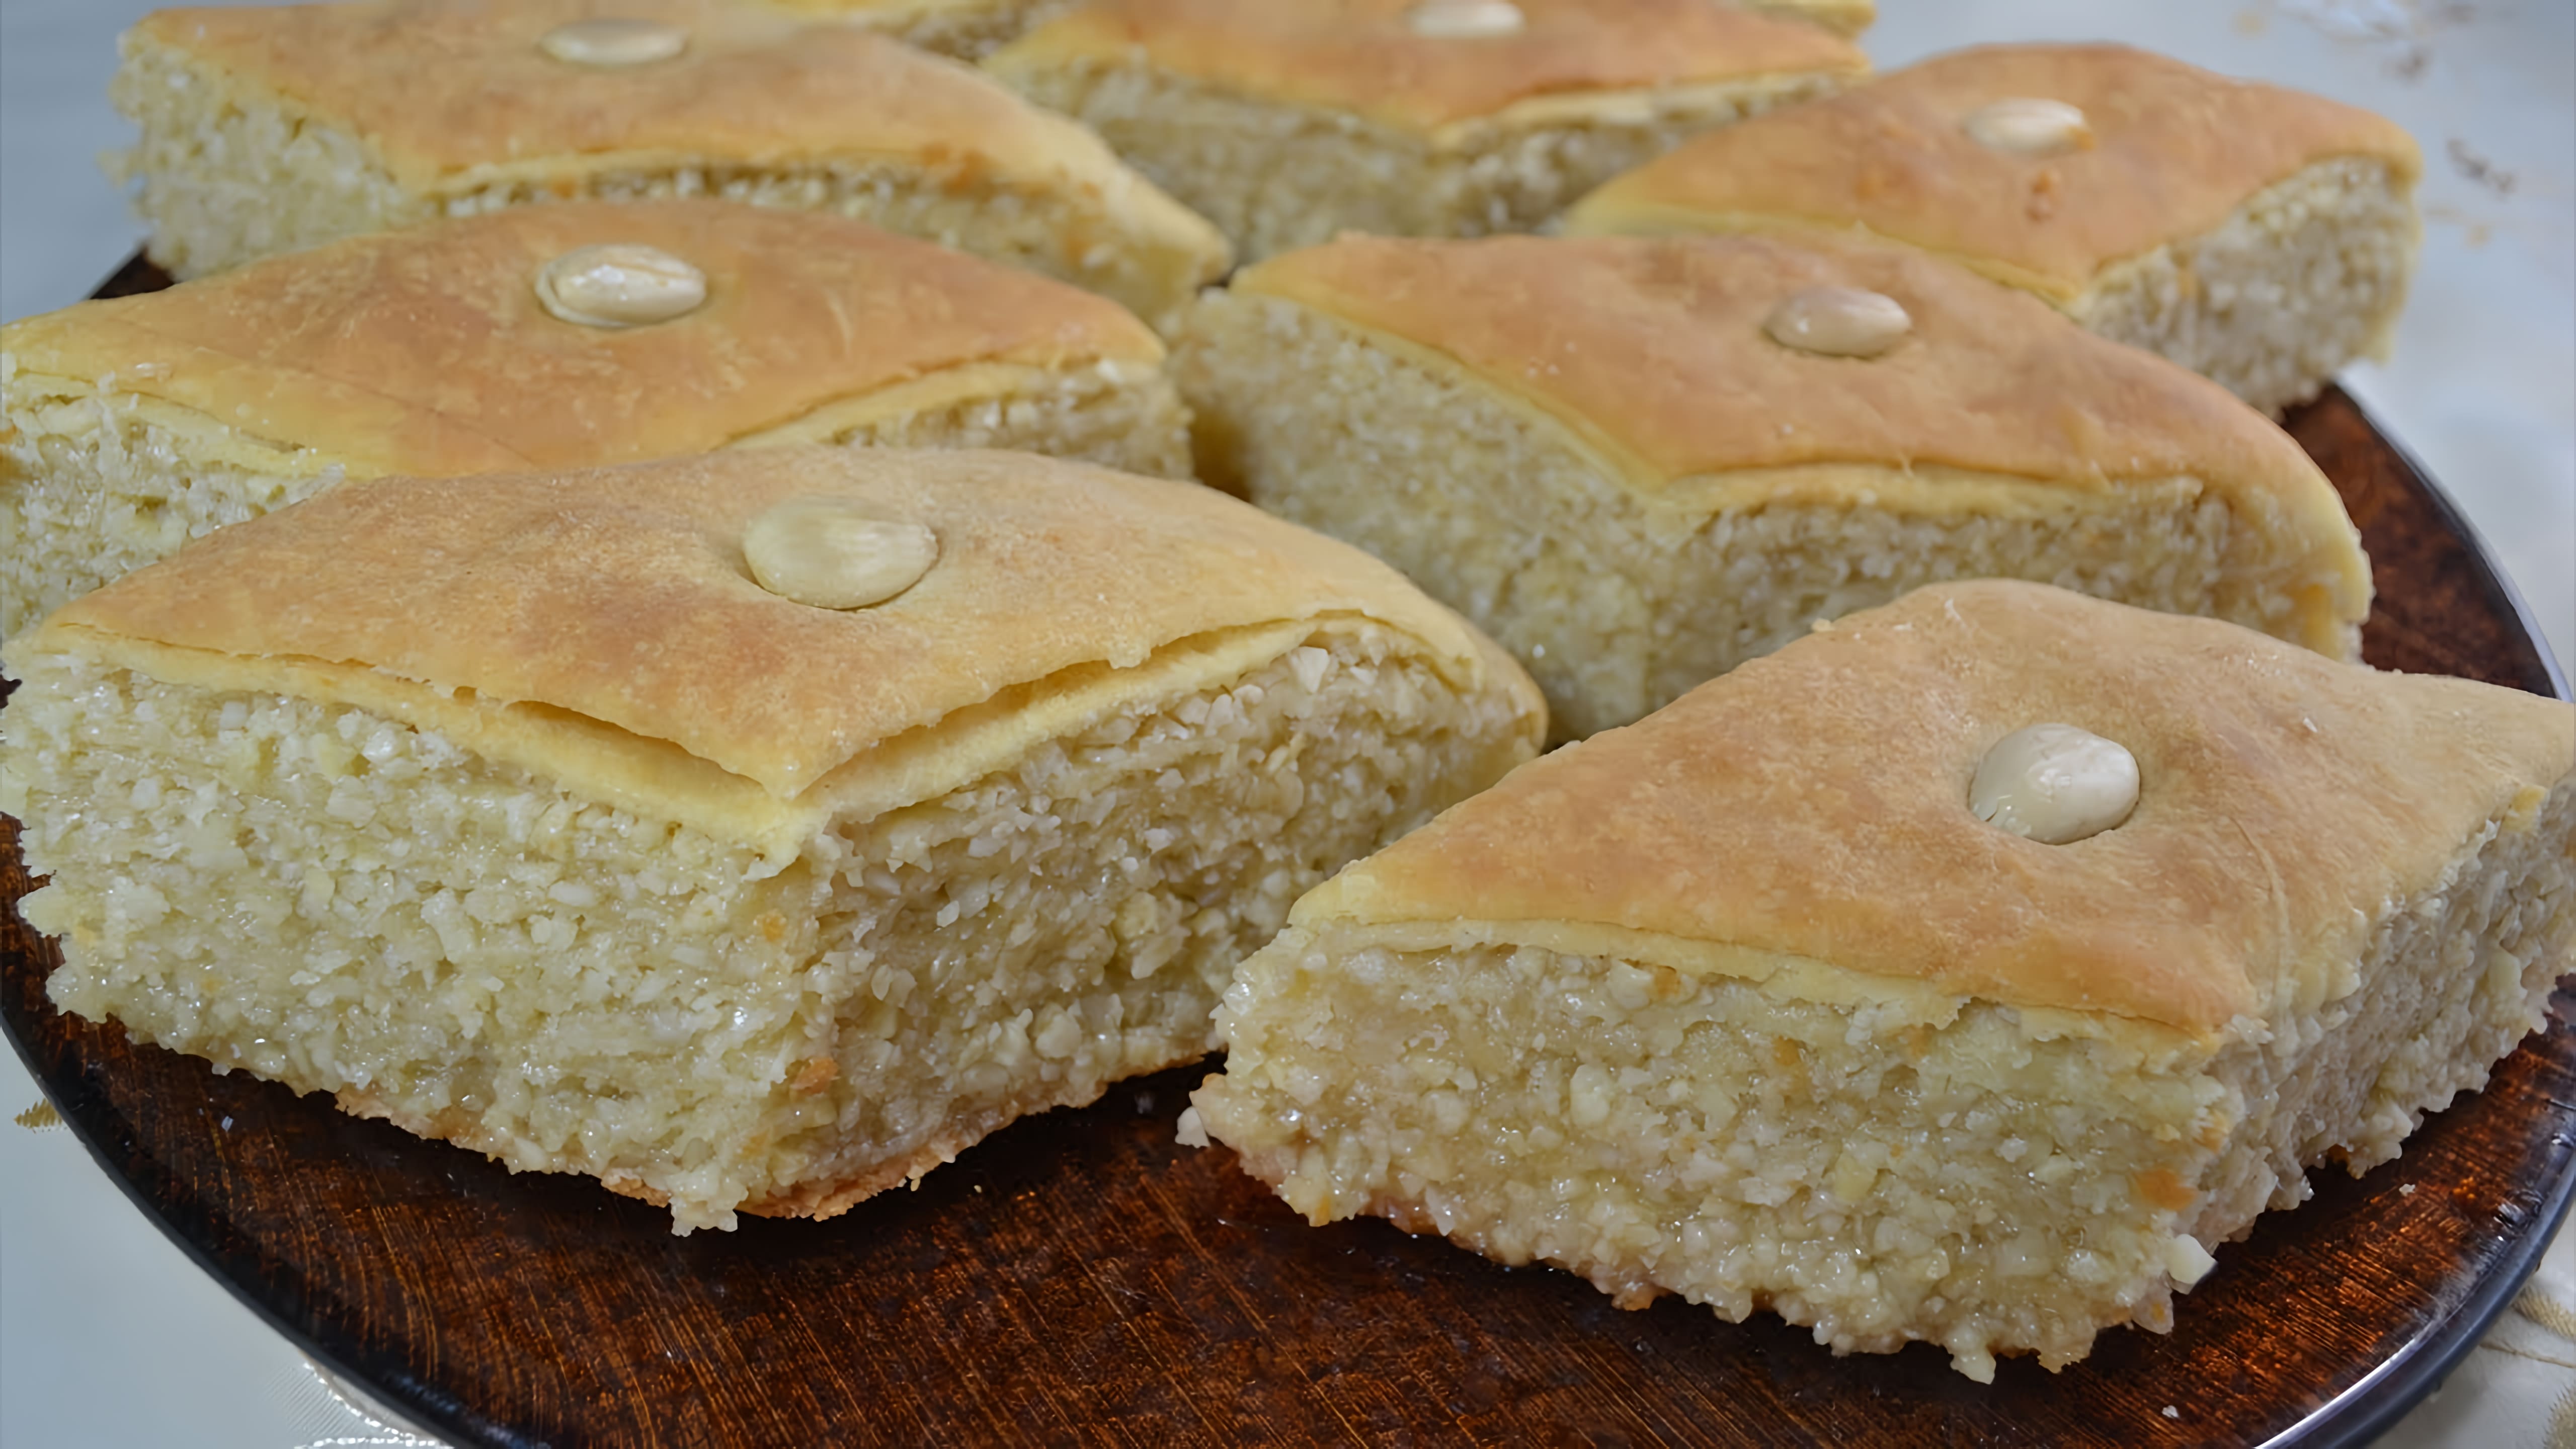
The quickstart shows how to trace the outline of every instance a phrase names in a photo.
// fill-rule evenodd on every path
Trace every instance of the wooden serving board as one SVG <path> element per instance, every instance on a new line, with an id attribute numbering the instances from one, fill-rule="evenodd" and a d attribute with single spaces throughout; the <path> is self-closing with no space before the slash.
<path id="1" fill-rule="evenodd" d="M 924 1180 L 824 1223 L 746 1219 L 740 1232 L 672 1236 L 667 1214 L 573 1178 L 510 1174 L 483 1158 L 125 1038 L 48 1005 L 42 981 L 58 958 L 11 910 L 0 924 L 0 1023 L 93 1156 L 189 1255 L 316 1358 L 462 1446 L 1090 1445 L 2312 1445 L 2364 1443 L 2435 1385 L 2517 1292 L 2567 1208 L 2576 1163 L 2576 993 L 2555 997 L 2551 1025 L 2504 1062 L 2486 1092 L 2425 1123 L 2401 1159 L 2357 1180 L 2322 1169 L 2312 1203 L 2267 1216 L 2177 1308 L 2175 1332 L 2107 1331 L 2089 1359 L 2057 1375 L 2008 1359 L 1991 1388 L 1954 1374 L 1937 1348 L 1840 1359 L 1768 1315 L 1738 1326 L 1672 1298 L 1626 1313 L 1570 1274 L 1507 1268 L 1373 1220 L 1312 1229 L 1235 1168 L 1231 1152 L 1178 1148 L 1173 1121 L 1211 1062 L 1114 1087 L 1093 1107 L 1023 1120 Z M 2534 632 L 2451 506 L 2338 390 L 2288 423 L 2342 491 L 2377 568 L 2378 604 L 2364 633 L 2372 663 L 2566 695 Z M 0 821 L 0 897 L 25 893 L 14 822 Z"/>

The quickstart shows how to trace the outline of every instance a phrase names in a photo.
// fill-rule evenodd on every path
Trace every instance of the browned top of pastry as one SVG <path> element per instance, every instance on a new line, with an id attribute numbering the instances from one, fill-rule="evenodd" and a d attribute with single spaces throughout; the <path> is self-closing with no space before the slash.
<path id="1" fill-rule="evenodd" d="M 989 78 L 854 24 L 813 24 L 780 10 L 719 0 L 351 0 L 345 3 L 158 11 L 138 24 L 127 43 L 174 46 L 246 90 L 285 101 L 370 142 L 405 188 L 436 192 L 469 190 L 501 181 L 720 161 L 763 167 L 890 157 L 1014 177 L 1112 178 L 1124 171 L 1105 145 L 1078 124 L 1032 107 Z M 615 66 L 572 62 L 549 53 L 543 42 L 558 27 L 599 16 L 653 22 L 683 32 L 684 48 L 669 58 Z"/>
<path id="2" fill-rule="evenodd" d="M 1877 18 L 1875 0 L 1729 0 L 1745 7 L 1822 26 L 1845 38 L 1856 38 Z"/>
<path id="3" fill-rule="evenodd" d="M 2226 623 L 2152 613 L 2027 583 L 1987 581 L 1926 588 L 1740 668 L 1642 721 L 1546 756 L 1307 896 L 1295 923 L 1500 922 L 1505 938 L 1541 926 L 1610 927 L 1690 948 L 1725 947 L 1825 963 L 1853 1001 L 1925 988 L 2017 1006 L 2076 1009 L 2213 1035 L 2241 1015 L 2267 1020 L 2332 999 L 2388 904 L 2431 888 L 2491 819 L 2521 824 L 2576 768 L 2576 708 L 2467 680 L 2390 674 L 2338 663 Z M 2069 723 L 2124 745 L 2138 760 L 2141 797 L 2126 823 L 2068 845 L 2043 845 L 1983 824 L 1969 809 L 1970 784 L 1986 751 L 2008 734 L 2039 722 Z"/>
<path id="4" fill-rule="evenodd" d="M 582 472 L 354 482 L 211 537 L 64 607 L 11 648 L 145 659 L 221 685 L 372 702 L 386 679 L 424 686 L 444 715 L 551 773 L 636 775 L 638 753 L 676 751 L 759 787 L 744 811 L 801 793 L 856 756 L 891 757 L 922 778 L 943 778 L 938 756 L 1045 713 L 1049 700 L 1185 647 L 1285 621 L 1372 620 L 1407 635 L 1461 686 L 1520 696 L 1533 744 L 1540 727 L 1534 687 L 1472 629 L 1369 556 L 1206 489 L 1019 453 L 757 448 Z M 936 556 L 900 594 L 863 608 L 814 607 L 756 583 L 744 544 L 749 523 L 777 504 L 804 499 L 845 499 L 879 520 L 929 529 Z M 1205 686 L 1185 656 L 1176 667 L 1182 690 Z"/>
<path id="5" fill-rule="evenodd" d="M 1399 0 L 1096 0 L 1027 34 L 986 63 L 1001 73 L 1141 55 L 1155 67 L 1246 95 L 1363 114 L 1389 124 L 1424 131 L 1497 114 L 1517 103 L 1542 98 L 1749 80 L 1776 75 L 1824 73 L 1853 77 L 1866 73 L 1867 61 L 1853 46 L 1815 26 L 1700 0 L 1518 0 L 1521 24 L 1504 34 L 1430 35 L 1411 18 L 1432 6 Z"/>
<path id="6" fill-rule="evenodd" d="M 0 327 L 0 345 L 18 371 L 86 381 L 114 373 L 114 389 L 195 408 L 211 423 L 286 447 L 315 449 L 357 472 L 426 474 L 582 466 L 711 449 L 834 403 L 970 364 L 993 362 L 1056 368 L 1108 358 L 1155 366 L 1163 350 L 1148 328 L 1112 303 L 1059 283 L 826 214 L 697 200 L 525 207 L 333 244 L 140 296 L 88 303 Z M 697 267 L 707 279 L 704 303 L 668 321 L 616 329 L 565 322 L 540 305 L 536 277 L 549 262 L 582 247 L 645 244 Z"/>
<path id="7" fill-rule="evenodd" d="M 2222 77 L 2152 53 L 2114 45 L 1992 46 L 1946 54 L 1818 103 L 1780 110 L 1702 136 L 1601 188 L 1569 213 L 1565 228 L 1577 234 L 1861 227 L 1932 251 L 2061 301 L 2081 292 L 2104 266 L 2213 229 L 2254 193 L 2315 163 L 2346 155 L 2384 159 L 2407 184 L 2421 169 L 2417 146 L 2399 126 L 2375 114 L 2302 92 Z M 1982 108 L 2012 100 L 2055 101 L 2080 110 L 2083 126 L 2066 149 L 2018 150 L 1978 140 L 1969 119 Z"/>
<path id="8" fill-rule="evenodd" d="M 1234 292 L 1289 299 L 1443 358 L 1582 437 L 1642 495 L 1680 500 L 1748 494 L 1887 504 L 1903 488 L 1909 508 L 1939 510 L 1946 495 L 1974 491 L 1942 470 L 2028 479 L 2079 498 L 2131 481 L 2197 477 L 2279 554 L 2297 560 L 2327 596 L 2316 613 L 2356 626 L 2368 609 L 2370 573 L 2337 493 L 2291 438 L 2212 382 L 2153 355 L 2090 335 L 2042 303 L 1908 248 L 1829 237 L 1725 237 L 1437 240 L 1350 237 L 1254 265 L 1233 279 Z M 1825 355 L 1782 345 L 1765 327 L 1784 300 L 1823 285 L 1872 291 L 1902 306 L 1908 330 L 1875 357 Z"/>

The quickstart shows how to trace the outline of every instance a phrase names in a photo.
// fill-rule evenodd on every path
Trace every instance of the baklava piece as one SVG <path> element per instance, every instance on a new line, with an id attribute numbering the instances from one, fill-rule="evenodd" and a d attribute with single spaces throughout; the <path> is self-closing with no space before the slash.
<path id="1" fill-rule="evenodd" d="M 1229 263 L 1221 236 L 1127 167 L 1083 127 L 1028 105 L 983 75 L 861 27 L 722 0 L 356 0 L 349 3 L 157 11 L 128 32 L 112 96 L 143 134 L 121 169 L 138 178 L 151 259 L 183 279 L 354 234 L 543 201 L 705 196 L 843 214 L 1102 292 L 1158 325 Z"/>
<path id="2" fill-rule="evenodd" d="M 2352 655 L 2371 596 L 2370 569 L 2337 493 L 2291 438 L 2209 382 L 2153 356 L 2090 336 L 2038 302 L 1909 248 L 1811 237 L 1346 239 L 1251 267 L 1201 304 L 1174 352 L 1174 374 L 1198 418 L 1202 477 L 1381 556 L 1514 650 L 1545 687 L 1562 738 L 1632 721 L 1724 671 L 1801 636 L 1813 622 L 1884 603 L 1920 584 L 1962 577 L 2022 577 L 2158 610 L 2223 617 L 2343 658 Z"/>
<path id="3" fill-rule="evenodd" d="M 1372 1213 L 1513 1264 L 1547 1261 L 1582 1275 L 1627 1307 L 1673 1292 L 1735 1321 L 1767 1308 L 1838 1352 L 1886 1352 L 1927 1340 L 1980 1381 L 2006 1353 L 2071 1364 L 2111 1325 L 2171 1326 L 2174 1292 L 2196 1284 L 2265 1210 L 2303 1202 L 2311 1166 L 2373 1167 L 2534 1030 L 2576 944 L 2576 709 L 2472 681 L 2374 673 L 2217 622 L 2148 613 L 2026 583 L 1987 581 L 1924 589 L 1720 679 L 1637 725 L 1553 753 L 1299 901 L 1283 936 L 1241 967 L 1220 1016 L 1229 1060 L 1194 1096 L 1197 1123 L 1313 1223 Z"/>
<path id="4" fill-rule="evenodd" d="M 1542 729 L 1536 693 L 1505 656 L 1376 562 L 1205 489 L 1014 453 L 796 449 L 727 453 L 606 470 L 348 486 L 219 534 L 71 604 L 4 651 L 17 691 L 0 717 L 0 799 L 43 886 L 19 908 L 63 953 L 46 986 L 58 1007 L 492 1156 L 514 1169 L 580 1173 L 669 1207 L 677 1228 L 733 1225 L 737 1212 L 820 1217 L 933 1168 L 1016 1116 L 1095 1099 L 1112 1080 L 1195 1059 L 1215 1045 L 1210 1016 L 1233 965 L 1275 934 L 1297 895 L 1530 757 Z"/>
<path id="5" fill-rule="evenodd" d="M 1093 0 L 990 57 L 986 66 L 1034 99 L 1089 123 L 1135 167 L 1221 227 L 1246 258 L 1322 242 L 1347 229 L 1386 235 L 1473 235 L 1534 230 L 1584 193 L 1695 133 L 1836 90 L 1866 74 L 1865 57 L 1824 29 L 1700 0 L 1421 0 L 1344 0 L 1315 4 L 1252 0 Z"/>
<path id="6" fill-rule="evenodd" d="M 1138 472 L 1188 477 L 1188 427 L 1152 331 L 1111 303 L 1077 289 L 833 216 L 699 200 L 525 208 L 332 244 L 147 295 L 88 303 L 0 327 L 0 635 L 211 530 L 279 507 L 338 479 L 580 467 L 737 446 L 792 442 L 1012 448 L 1074 457 Z"/>
<path id="7" fill-rule="evenodd" d="M 2216 380 L 2255 407 L 2274 413 L 2313 396 L 2338 369 L 2360 357 L 2385 357 L 2406 296 L 2421 234 L 2412 192 L 2422 164 L 2413 139 L 2383 117 L 2303 92 L 2224 78 L 2145 51 L 2094 45 L 1989 47 L 1938 57 L 1817 105 L 1702 138 L 1603 188 L 1568 213 L 1573 234 L 1857 230 L 1908 243 L 2043 298 L 2095 333 L 2156 352 Z"/>

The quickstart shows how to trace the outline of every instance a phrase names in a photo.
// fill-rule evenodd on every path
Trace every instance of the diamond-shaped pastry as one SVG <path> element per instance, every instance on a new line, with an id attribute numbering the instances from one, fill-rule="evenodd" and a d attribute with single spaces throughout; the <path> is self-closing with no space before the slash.
<path id="1" fill-rule="evenodd" d="M 1174 351 L 1174 374 L 1196 416 L 1202 475 L 1272 510 L 1376 552 L 1515 651 L 1547 690 L 1558 734 L 1571 738 L 1627 722 L 1828 619 L 1941 579 L 2001 575 L 2049 582 L 2144 607 L 2226 618 L 2342 657 L 2352 653 L 2371 595 L 2369 568 L 2335 489 L 2288 435 L 2211 383 L 2157 357 L 2090 335 L 2037 301 L 1909 248 L 1830 236 L 1416 239 L 1349 237 L 1250 266 L 1201 302 Z"/>
<path id="2" fill-rule="evenodd" d="M 838 213 L 1076 283 L 1161 324 L 1229 262 L 1217 232 L 1123 164 L 1085 128 L 1030 106 L 990 79 L 869 29 L 726 0 L 622 0 L 607 17 L 592 0 L 341 0 L 337 3 L 158 11 L 127 34 L 113 96 L 143 134 L 121 165 L 138 178 L 151 258 L 175 275 L 191 278 L 279 252 L 430 219 L 561 200 L 717 196 L 769 206 Z"/>
<path id="3" fill-rule="evenodd" d="M 269 511 L 339 479 L 578 467 L 729 447 L 793 442 L 1021 448 L 1173 477 L 1189 474 L 1187 425 L 1152 331 L 1111 303 L 1068 286 L 835 216 L 691 200 L 532 206 L 336 243 L 140 296 L 86 303 L 0 327 L 0 398 L 9 422 L 0 446 L 0 635 L 215 528 Z"/>
<path id="4" fill-rule="evenodd" d="M 1858 230 L 1907 243 L 2039 296 L 2099 334 L 2157 352 L 2217 380 L 2257 407 L 2272 412 L 2313 395 L 2345 363 L 2386 353 L 2408 288 L 2421 230 L 2411 192 L 2422 167 L 2417 144 L 2392 121 L 2312 94 L 2221 77 L 2152 53 L 2113 45 L 1984 47 L 1939 56 L 1823 102 L 1702 136 L 1583 199 L 1565 218 L 1571 234 Z"/>
<path id="5" fill-rule="evenodd" d="M 230 529 L 74 602 L 6 648 L 16 690 L 0 722 L 0 807 L 19 820 L 28 869 L 52 880 L 21 907 L 63 950 L 47 991 L 60 1007 L 525 1168 L 583 1173 L 669 1207 L 679 1227 L 730 1225 L 738 1212 L 817 1217 L 932 1169 L 1000 1125 L 1210 1050 L 1212 1009 L 1234 963 L 1274 935 L 1297 894 L 1530 757 L 1542 732 L 1537 694 L 1504 655 L 1378 563 L 1207 489 L 1010 452 L 775 448 L 579 472 L 351 484 Z M 778 559 L 750 534 L 780 511 L 836 503 L 881 525 L 858 548 Z M 881 568 L 910 539 L 907 578 Z"/>
<path id="6" fill-rule="evenodd" d="M 1250 259 L 1328 240 L 1345 229 L 1390 235 L 1473 235 L 1534 230 L 1587 191 L 1700 131 L 1829 93 L 1867 73 L 1861 52 L 1822 28 L 1705 0 L 1407 0 L 1093 0 L 1032 31 L 986 60 L 986 67 L 1034 99 L 1088 123 L 1139 170 L 1217 224 Z"/>
<path id="7" fill-rule="evenodd" d="M 1672 1292 L 1736 1320 L 1766 1306 L 1837 1351 L 1884 1352 L 1924 1339 L 1981 1380 L 2010 1352 L 2062 1367 L 2116 1323 L 2169 1328 L 2174 1304 L 2267 1209 L 2296 1206 L 2320 1163 L 2368 1170 L 2538 1026 L 2553 982 L 2576 963 L 2576 708 L 2508 689 L 2345 665 L 2227 624 L 2139 611 L 2034 584 L 1988 581 L 1926 588 L 1753 663 L 1638 723 L 1550 754 L 1302 899 L 1282 937 L 1240 967 L 1221 1017 L 1229 1060 L 1193 1097 L 1201 1125 L 1312 1222 L 1376 1213 L 1510 1263 L 1553 1262 L 1634 1306 Z M 2135 809 L 2067 843 L 2048 844 L 1981 819 L 1972 799 L 1981 768 L 2014 734 L 2047 722 L 2084 732 L 2134 757 Z"/>

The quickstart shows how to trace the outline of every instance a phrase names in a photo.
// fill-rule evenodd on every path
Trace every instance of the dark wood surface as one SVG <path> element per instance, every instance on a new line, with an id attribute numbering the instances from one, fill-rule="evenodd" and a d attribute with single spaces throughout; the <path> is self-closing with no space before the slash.
<path id="1" fill-rule="evenodd" d="M 462 1444 L 720 1446 L 980 1444 L 1219 1445 L 2190 1445 L 2362 1443 L 2428 1390 L 2528 1276 L 2576 1181 L 2576 997 L 2560 993 L 2550 1028 L 2507 1059 L 2487 1091 L 2426 1123 L 2401 1159 L 2358 1181 L 2324 1170 L 2314 1202 L 2264 1220 L 2178 1308 L 2175 1332 L 2108 1331 L 2088 1360 L 2056 1375 L 2011 1359 L 1990 1388 L 1956 1375 L 1936 1348 L 1840 1359 L 1767 1315 L 1738 1326 L 1671 1299 L 1627 1313 L 1569 1274 L 1497 1265 L 1373 1220 L 1312 1229 L 1234 1167 L 1230 1152 L 1178 1149 L 1172 1124 L 1207 1064 L 1114 1087 L 1097 1105 L 1023 1121 L 926 1179 L 824 1223 L 747 1220 L 740 1232 L 673 1237 L 666 1214 L 572 1178 L 511 1175 L 482 1158 L 154 1048 L 50 1008 L 41 987 L 55 954 L 9 912 L 0 927 L 0 1023 L 98 1160 L 191 1256 L 322 1361 Z M 2342 487 L 2378 569 L 2379 605 L 2365 636 L 2373 662 L 2561 693 L 2540 646 L 2446 504 L 2339 391 L 2292 418 L 2291 428 Z M 0 820 L 0 896 L 24 893 L 13 824 Z"/>

